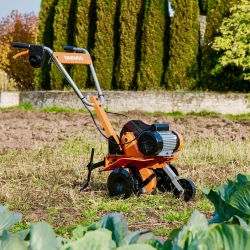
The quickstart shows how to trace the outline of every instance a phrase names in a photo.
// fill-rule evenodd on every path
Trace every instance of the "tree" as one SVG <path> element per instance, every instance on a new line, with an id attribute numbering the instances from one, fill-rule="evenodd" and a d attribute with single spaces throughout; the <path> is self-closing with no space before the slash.
<path id="1" fill-rule="evenodd" d="M 37 16 L 33 13 L 27 14 L 20 14 L 14 10 L 7 18 L 3 19 L 0 23 L 0 32 L 1 36 L 0 41 L 0 68 L 7 73 L 8 77 L 13 79 L 16 83 L 16 87 L 20 90 L 34 90 L 34 69 L 29 64 L 27 56 L 23 56 L 16 60 L 13 59 L 13 55 L 14 55 L 23 50 L 24 49 L 15 49 L 11 47 L 12 42 L 19 42 L 31 44 L 35 44 L 36 42 L 38 26 L 38 20 Z"/>
<path id="2" fill-rule="evenodd" d="M 54 31 L 53 27 L 55 12 L 55 6 L 57 5 L 58 1 L 59 0 L 42 0 L 41 5 L 41 10 L 39 14 L 39 23 L 38 34 L 37 43 L 48 47 L 51 48 L 53 47 L 53 43 Z M 51 88 L 50 83 L 50 76 L 51 64 L 47 62 L 49 62 L 49 58 L 47 56 L 44 64 L 41 69 L 36 69 L 35 72 L 35 84 L 37 89 L 43 89 L 48 90 Z"/>
<path id="3" fill-rule="evenodd" d="M 206 15 L 207 14 L 208 2 L 210 0 L 199 0 L 200 11 L 201 15 Z"/>
<path id="4" fill-rule="evenodd" d="M 213 69 L 217 62 L 218 58 L 218 53 L 213 50 L 211 46 L 213 42 L 215 37 L 220 35 L 219 28 L 221 25 L 224 17 L 228 17 L 230 13 L 229 12 L 230 8 L 235 4 L 236 0 L 208 0 L 208 10 L 206 28 L 204 39 L 204 43 L 202 48 L 201 71 L 201 79 L 200 86 L 205 89 L 216 90 L 221 90 L 225 89 L 226 82 L 232 81 L 230 74 L 228 75 L 222 74 L 221 76 L 217 75 L 216 77 L 211 74 Z"/>
<path id="5" fill-rule="evenodd" d="M 138 90 L 153 89 L 159 89 L 161 85 L 164 73 L 164 56 L 167 52 L 164 50 L 166 30 L 169 25 L 168 18 L 168 1 L 158 0 L 146 0 L 142 30 L 141 49 L 141 56 L 140 65 L 137 77 L 137 86 Z"/>
<path id="6" fill-rule="evenodd" d="M 138 67 L 138 63 L 140 55 L 141 32 L 143 20 L 144 6 L 142 0 L 125 0 L 121 2 L 121 11 L 119 19 L 120 25 L 120 31 L 119 38 L 120 36 L 119 49 L 119 55 L 116 67 L 116 88 L 125 90 L 132 89 L 136 89 L 136 70 Z"/>
<path id="7" fill-rule="evenodd" d="M 199 78 L 199 63 L 198 65 L 199 51 L 199 5 L 198 0 L 172 0 L 171 5 L 174 10 L 174 15 L 175 16 L 171 17 L 170 40 L 169 59 L 168 66 L 166 73 L 166 81 L 168 89 L 193 89 L 196 85 Z"/>
<path id="8" fill-rule="evenodd" d="M 219 74 L 228 66 L 236 67 L 242 71 L 240 77 L 245 80 L 250 81 L 250 4 L 249 0 L 243 0 L 238 4 L 236 4 L 230 11 L 232 15 L 228 18 L 224 18 L 223 22 L 220 28 L 221 36 L 216 37 L 212 47 L 214 50 L 220 52 L 220 55 L 217 63 L 213 71 L 214 75 Z M 250 87 L 247 88 L 250 89 Z"/>
<path id="9" fill-rule="evenodd" d="M 97 8 L 97 17 L 95 39 L 95 45 L 93 50 L 93 54 L 94 64 L 100 84 L 103 89 L 110 90 L 114 84 L 115 81 L 114 76 L 114 69 L 116 64 L 115 60 L 117 53 L 119 41 L 119 20 L 120 4 L 121 0 L 116 1 L 114 0 L 97 0 L 96 4 Z"/>
<path id="10" fill-rule="evenodd" d="M 83 0 L 77 2 L 76 11 L 76 18 L 74 32 L 74 46 L 87 49 L 91 55 L 92 54 L 92 50 L 94 46 L 94 37 L 96 29 L 96 0 Z M 76 83 L 79 88 L 83 89 L 91 86 L 90 75 L 90 71 L 88 67 L 81 65 L 74 65 L 71 69 L 71 74 L 72 78 Z"/>
<path id="11" fill-rule="evenodd" d="M 75 20 L 76 0 L 59 0 L 55 8 L 55 14 L 53 26 L 54 31 L 53 44 L 53 51 L 63 51 L 63 47 L 66 45 L 73 45 L 74 26 Z M 55 64 L 52 64 L 50 75 L 50 80 L 51 88 L 54 89 L 61 90 L 65 87 L 69 86 L 67 82 L 63 77 Z M 65 68 L 70 72 L 70 68 L 69 66 Z"/>

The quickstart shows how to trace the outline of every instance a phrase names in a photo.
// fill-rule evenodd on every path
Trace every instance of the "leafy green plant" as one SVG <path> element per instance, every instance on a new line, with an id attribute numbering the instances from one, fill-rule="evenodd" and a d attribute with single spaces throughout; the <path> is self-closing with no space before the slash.
<path id="1" fill-rule="evenodd" d="M 0 207 L 0 231 L 1 241 L 0 248 L 1 250 L 6 249 L 34 249 L 38 250 L 47 249 L 59 249 L 63 250 L 74 249 L 82 249 L 83 245 L 85 249 L 101 249 L 99 250 L 108 249 L 118 249 L 122 250 L 131 249 L 155 249 L 149 245 L 151 244 L 155 244 L 159 241 L 155 238 L 154 234 L 146 230 L 131 232 L 128 229 L 125 217 L 118 213 L 113 213 L 103 217 L 99 222 L 94 223 L 87 227 L 83 227 L 79 225 L 73 230 L 71 239 L 67 240 L 60 237 L 56 237 L 56 235 L 52 228 L 45 222 L 42 222 L 31 224 L 30 228 L 12 234 L 7 231 L 16 223 L 20 221 L 22 217 L 22 215 L 18 213 L 13 213 L 7 210 L 6 207 Z M 151 240 L 148 245 L 143 244 L 149 239 Z M 136 246 L 127 246 L 137 243 Z"/>
<path id="2" fill-rule="evenodd" d="M 147 230 L 138 230 L 134 232 L 129 231 L 125 217 L 119 213 L 112 213 L 105 216 L 98 222 L 85 227 L 79 225 L 73 230 L 71 239 L 64 239 L 60 237 L 56 237 L 55 233 L 47 223 L 42 222 L 31 224 L 30 228 L 11 234 L 8 231 L 13 225 L 21 220 L 22 215 L 10 212 L 4 207 L 0 207 L 0 234 L 1 238 L 0 249 L 19 249 L 23 250 L 28 249 L 56 249 L 60 250 L 79 249 L 96 249 L 141 250 L 150 250 L 155 249 L 159 250 L 200 249 L 204 250 L 209 249 L 248 249 L 250 242 L 250 229 L 249 225 L 250 215 L 250 208 L 248 203 L 248 199 L 250 190 L 250 175 L 246 175 L 238 174 L 236 181 L 230 179 L 227 184 L 223 184 L 216 190 L 203 190 L 209 200 L 213 202 L 216 208 L 215 217 L 208 222 L 205 216 L 196 209 L 192 214 L 187 224 L 181 229 L 175 229 L 170 233 L 169 238 L 164 242 L 158 238 L 151 232 Z M 234 223 L 236 219 L 240 226 Z M 230 223 L 218 224 L 226 221 Z"/>
<path id="3" fill-rule="evenodd" d="M 206 217 L 200 213 L 196 209 L 191 216 L 187 224 L 180 230 L 173 230 L 170 235 L 170 239 L 164 242 L 162 249 L 166 250 L 185 249 L 221 249 L 248 249 L 250 242 L 250 233 L 236 225 L 219 224 L 214 226 L 208 224 Z"/>
<path id="4" fill-rule="evenodd" d="M 0 235 L 2 235 L 3 231 L 6 230 L 10 229 L 13 225 L 21 220 L 22 216 L 20 213 L 17 213 L 15 214 L 7 210 L 7 208 L 3 206 L 0 206 Z"/>
<path id="5" fill-rule="evenodd" d="M 181 229 L 175 229 L 170 234 L 170 239 L 164 243 L 162 249 L 166 250 L 181 249 L 248 249 L 250 242 L 250 229 L 249 225 L 250 219 L 250 207 L 249 203 L 250 187 L 250 175 L 237 174 L 237 180 L 228 180 L 228 184 L 224 184 L 215 190 L 211 189 L 209 190 L 203 189 L 203 191 L 207 197 L 215 206 L 215 216 L 209 221 L 207 221 L 206 217 L 196 210 L 192 214 L 187 224 Z"/>
<path id="6" fill-rule="evenodd" d="M 220 186 L 217 190 L 209 189 L 211 190 L 203 189 L 203 192 L 206 196 L 214 205 L 215 209 L 215 213 L 213 218 L 209 222 L 210 224 L 214 223 L 231 222 L 237 220 L 242 227 L 250 226 L 250 206 L 249 202 L 250 190 L 250 175 L 246 175 L 238 174 L 237 176 L 237 180 L 228 180 L 228 184 L 224 184 Z"/>

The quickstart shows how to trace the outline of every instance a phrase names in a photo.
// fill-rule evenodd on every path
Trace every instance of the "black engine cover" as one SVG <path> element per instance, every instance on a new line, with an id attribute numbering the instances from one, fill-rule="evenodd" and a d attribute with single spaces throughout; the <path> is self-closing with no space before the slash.
<path id="1" fill-rule="evenodd" d="M 161 152 L 163 148 L 163 140 L 159 133 L 151 131 L 145 131 L 139 136 L 138 143 L 138 147 L 141 153 L 148 156 L 157 154 Z"/>
<path id="2" fill-rule="evenodd" d="M 167 123 L 164 123 L 160 124 L 152 124 L 147 131 L 143 132 L 139 137 L 138 142 L 138 147 L 141 153 L 148 156 L 157 154 L 161 152 L 163 148 L 163 144 L 164 145 L 162 136 L 157 132 L 160 132 L 169 131 L 169 126 Z"/>

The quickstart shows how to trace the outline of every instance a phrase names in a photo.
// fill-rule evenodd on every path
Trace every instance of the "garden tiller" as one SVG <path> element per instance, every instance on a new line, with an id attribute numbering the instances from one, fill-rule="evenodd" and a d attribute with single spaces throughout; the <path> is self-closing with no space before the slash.
<path id="1" fill-rule="evenodd" d="M 86 49 L 69 46 L 64 46 L 65 52 L 54 52 L 46 46 L 20 43 L 13 43 L 13 47 L 29 49 L 15 55 L 14 58 L 28 54 L 30 65 L 35 68 L 42 67 L 46 53 L 48 53 L 51 59 L 71 86 L 77 95 L 89 111 L 97 128 L 108 141 L 108 153 L 101 162 L 93 163 L 94 149 L 92 149 L 90 161 L 87 166 L 88 171 L 87 182 L 80 188 L 80 192 L 88 186 L 91 176 L 91 171 L 99 167 L 99 171 L 111 171 L 107 181 L 108 190 L 111 196 L 116 196 L 128 198 L 133 192 L 140 195 L 151 194 L 158 188 L 161 192 L 168 191 L 172 191 L 175 197 L 183 196 L 185 201 L 188 201 L 195 196 L 196 190 L 194 183 L 189 178 L 179 178 L 176 168 L 169 163 L 179 158 L 174 154 L 181 150 L 183 145 L 183 137 L 178 133 L 169 129 L 169 124 L 165 123 L 155 124 L 149 124 L 140 120 L 129 120 L 123 127 L 119 135 L 116 134 L 103 107 L 104 99 L 92 62 L 90 55 Z M 62 64 L 81 64 L 89 66 L 93 77 L 98 94 L 87 100 L 82 94 Z M 99 119 L 104 129 L 105 134 L 98 127 L 88 106 L 94 108 Z"/>

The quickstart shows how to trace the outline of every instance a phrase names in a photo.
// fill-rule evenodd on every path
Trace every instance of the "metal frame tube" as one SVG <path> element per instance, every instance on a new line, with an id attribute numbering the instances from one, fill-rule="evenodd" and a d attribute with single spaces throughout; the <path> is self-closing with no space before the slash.
<path id="1" fill-rule="evenodd" d="M 79 89 L 64 67 L 57 59 L 57 58 L 53 56 L 53 51 L 48 47 L 44 46 L 44 50 L 49 54 L 56 65 L 62 74 L 67 80 L 73 89 L 74 91 L 84 104 L 94 107 L 94 104 L 90 102 L 84 97 Z M 98 97 L 100 100 L 101 105 L 103 105 L 104 101 L 104 97 L 101 90 L 94 68 L 93 64 L 90 65 L 90 69 L 93 76 L 96 88 L 98 92 Z M 90 53 L 86 50 L 84 49 L 80 49 L 78 50 L 82 50 L 87 54 L 89 54 Z"/>

